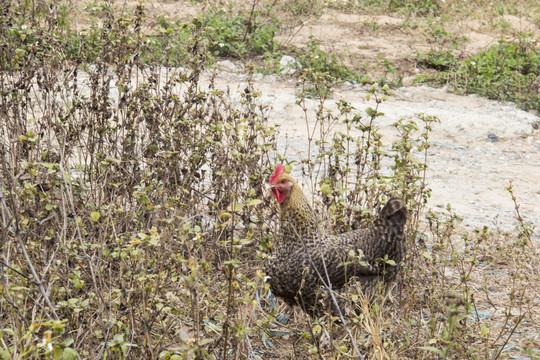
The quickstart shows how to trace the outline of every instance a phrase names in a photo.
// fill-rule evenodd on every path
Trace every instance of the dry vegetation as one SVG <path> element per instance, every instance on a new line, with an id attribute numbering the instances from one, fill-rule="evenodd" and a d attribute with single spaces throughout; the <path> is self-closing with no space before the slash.
<path id="1" fill-rule="evenodd" d="M 513 234 L 483 227 L 469 233 L 459 227 L 460 218 L 449 208 L 439 215 L 423 208 L 430 191 L 424 175 L 429 162 L 429 132 L 435 118 L 423 114 L 394 124 L 400 136 L 393 144 L 383 144 L 374 122 L 380 114 L 376 108 L 359 115 L 343 101 L 338 115 L 325 114 L 325 97 L 339 76 L 373 84 L 368 93 L 382 105 L 392 79 L 377 83 L 347 66 L 334 64 L 337 57 L 312 43 L 310 49 L 321 56 L 303 59 L 307 71 L 300 76 L 305 95 L 321 98 L 318 116 L 323 141 L 309 143 L 319 154 L 294 163 L 274 152 L 279 129 L 267 123 L 267 109 L 258 104 L 256 84 L 250 83 L 242 93 L 229 93 L 216 88 L 207 69 L 217 55 L 252 60 L 261 71 L 272 71 L 270 52 L 285 51 L 272 39 L 278 28 L 269 19 L 307 19 L 328 8 L 352 6 L 353 2 L 255 2 L 230 18 L 208 4 L 199 5 L 209 14 L 218 13 L 219 17 L 174 21 L 145 14 L 154 7 L 141 3 L 119 6 L 97 0 L 84 9 L 88 15 L 83 34 L 71 28 L 73 2 L 14 1 L 0 5 L 0 284 L 0 359 L 136 359 L 338 358 L 397 359 L 531 359 L 539 357 L 539 258 L 532 225 L 522 218 L 510 183 L 508 196 L 514 198 L 519 225 Z M 289 163 L 303 173 L 321 218 L 335 232 L 368 222 L 390 193 L 404 197 L 413 215 L 408 226 L 410 255 L 403 278 L 390 301 L 367 305 L 353 283 L 345 294 L 358 309 L 344 325 L 327 317 L 314 320 L 297 310 L 287 319 L 288 308 L 268 297 L 262 269 L 276 235 L 275 209 L 264 187 L 275 161 Z M 354 11 L 389 12 L 418 22 L 438 19 L 442 8 L 454 4 L 458 13 L 468 13 L 467 2 L 407 1 L 407 8 L 372 0 Z M 332 133 L 327 125 L 340 120 L 363 132 L 359 138 Z M 244 38 L 225 37 L 216 42 L 219 27 L 244 30 Z M 514 1 L 516 11 L 531 3 Z M 538 24 L 538 13 L 530 12 L 530 21 Z M 201 86 L 202 76 L 210 77 L 209 85 Z M 531 55 L 538 49 L 528 43 Z"/>

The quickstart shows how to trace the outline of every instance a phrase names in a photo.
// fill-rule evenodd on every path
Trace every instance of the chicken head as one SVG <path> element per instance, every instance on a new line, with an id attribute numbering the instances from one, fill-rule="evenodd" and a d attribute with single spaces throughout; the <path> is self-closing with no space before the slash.
<path id="1" fill-rule="evenodd" d="M 285 173 L 285 166 L 282 164 L 277 164 L 273 174 L 271 176 L 269 182 L 271 189 L 272 194 L 278 203 L 283 203 L 291 191 L 293 184 L 290 177 Z"/>

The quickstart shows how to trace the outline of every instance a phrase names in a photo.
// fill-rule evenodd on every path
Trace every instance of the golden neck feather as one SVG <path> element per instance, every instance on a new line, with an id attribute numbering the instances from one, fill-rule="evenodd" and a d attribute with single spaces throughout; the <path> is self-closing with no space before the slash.
<path id="1" fill-rule="evenodd" d="M 293 241 L 302 238 L 312 237 L 317 235 L 320 233 L 317 220 L 314 212 L 307 199 L 298 185 L 293 179 L 288 177 L 288 178 L 293 184 L 289 195 L 284 202 L 280 204 L 281 210 L 281 214 L 280 218 L 281 224 L 281 234 L 284 241 Z"/>

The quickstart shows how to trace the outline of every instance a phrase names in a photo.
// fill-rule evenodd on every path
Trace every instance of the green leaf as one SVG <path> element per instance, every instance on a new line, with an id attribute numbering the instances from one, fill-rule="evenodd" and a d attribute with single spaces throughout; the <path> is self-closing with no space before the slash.
<path id="1" fill-rule="evenodd" d="M 73 348 L 65 347 L 63 353 L 63 360 L 73 360 L 77 358 L 77 353 Z"/>
<path id="2" fill-rule="evenodd" d="M 4 329 L 0 329 L 0 338 L 3 338 L 3 333 L 5 333 L 12 336 L 15 336 L 15 332 L 10 328 L 2 328 Z"/>
<path id="3" fill-rule="evenodd" d="M 258 199 L 252 199 L 243 204 L 246 206 L 254 206 L 258 205 L 262 203 L 262 200 Z"/>
<path id="4" fill-rule="evenodd" d="M 483 336 L 487 336 L 489 333 L 489 328 L 485 326 L 482 326 L 481 329 L 481 335 Z"/>
<path id="5" fill-rule="evenodd" d="M 5 360 L 9 360 L 11 359 L 11 355 L 9 351 L 6 349 L 7 350 L 0 351 L 0 359 Z"/>
<path id="6" fill-rule="evenodd" d="M 238 266 L 239 261 L 237 260 L 226 260 L 228 261 L 224 261 L 225 266 L 226 265 L 230 265 L 232 267 L 237 268 Z"/>
<path id="7" fill-rule="evenodd" d="M 233 203 L 235 204 L 230 205 L 227 207 L 227 211 L 234 212 L 238 212 L 242 210 L 243 206 L 244 205 L 237 203 Z"/>
<path id="8" fill-rule="evenodd" d="M 227 212 L 223 212 L 225 213 L 221 213 L 218 217 L 221 221 L 222 220 L 225 218 L 231 218 L 233 215 Z"/>
<path id="9" fill-rule="evenodd" d="M 53 355 L 53 359 L 56 360 L 62 360 L 63 358 L 63 352 L 60 346 L 55 346 L 52 353 Z"/>
<path id="10" fill-rule="evenodd" d="M 292 172 L 292 166 L 290 164 L 286 164 L 288 165 L 285 165 L 285 172 L 286 174 L 290 174 L 291 170 Z"/>
<path id="11" fill-rule="evenodd" d="M 201 339 L 199 342 L 199 346 L 203 346 L 214 342 L 215 340 L 207 338 L 208 339 Z"/>
<path id="12" fill-rule="evenodd" d="M 19 48 L 15 49 L 15 51 L 16 55 L 20 57 L 24 57 L 26 54 L 26 50 Z"/>
<path id="13" fill-rule="evenodd" d="M 444 357 L 445 355 L 445 353 L 441 350 L 437 348 L 429 346 L 425 346 L 427 347 L 420 347 L 420 349 L 428 351 L 431 351 L 440 355 Z"/>
<path id="14" fill-rule="evenodd" d="M 124 335 L 122 334 L 115 334 L 113 338 L 113 342 L 117 344 L 125 342 L 124 341 Z"/>
<path id="15" fill-rule="evenodd" d="M 367 107 L 365 111 L 368 116 L 372 116 L 375 112 L 375 110 L 371 107 Z"/>
<path id="16" fill-rule="evenodd" d="M 331 191 L 331 188 L 329 184 L 324 184 L 322 185 L 321 186 L 321 191 L 322 191 L 324 195 L 328 195 Z"/>
<path id="17" fill-rule="evenodd" d="M 101 217 L 101 213 L 98 211 L 93 211 L 91 214 L 91 220 L 95 222 L 97 222 Z"/>
<path id="18" fill-rule="evenodd" d="M 144 195 L 139 198 L 139 202 L 143 204 L 149 204 L 150 202 L 149 198 L 145 195 Z"/>

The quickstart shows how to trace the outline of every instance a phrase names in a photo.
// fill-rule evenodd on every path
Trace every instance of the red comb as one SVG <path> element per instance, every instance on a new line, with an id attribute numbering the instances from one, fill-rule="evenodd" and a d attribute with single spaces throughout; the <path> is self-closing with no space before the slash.
<path id="1" fill-rule="evenodd" d="M 282 164 L 277 164 L 273 174 L 271 176 L 269 182 L 270 184 L 274 184 L 277 178 L 282 175 L 285 171 L 285 166 Z"/>

